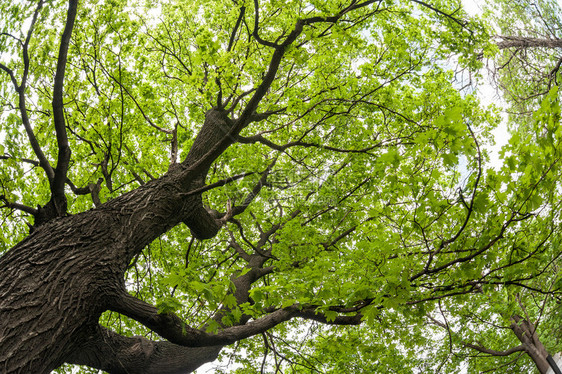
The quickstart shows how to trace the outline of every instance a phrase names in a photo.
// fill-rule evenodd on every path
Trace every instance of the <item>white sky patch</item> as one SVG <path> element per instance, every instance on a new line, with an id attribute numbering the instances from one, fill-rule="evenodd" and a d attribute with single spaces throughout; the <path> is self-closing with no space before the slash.
<path id="1" fill-rule="evenodd" d="M 472 16 L 482 14 L 483 10 L 482 5 L 486 3 L 485 1 L 481 0 L 463 0 L 462 2 L 465 10 L 468 14 Z"/>

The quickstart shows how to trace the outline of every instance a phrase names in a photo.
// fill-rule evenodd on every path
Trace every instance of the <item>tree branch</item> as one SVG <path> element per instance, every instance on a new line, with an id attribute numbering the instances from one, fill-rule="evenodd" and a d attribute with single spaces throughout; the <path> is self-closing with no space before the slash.
<path id="1" fill-rule="evenodd" d="M 19 210 L 32 215 L 36 215 L 38 211 L 34 208 L 22 204 L 11 202 L 9 202 L 4 195 L 0 195 L 0 200 L 4 201 L 5 204 L 2 206 L 0 206 L 0 208 L 6 208 Z"/>
<path id="2" fill-rule="evenodd" d="M 245 6 L 241 6 L 239 15 L 230 37 L 229 42 L 227 49 L 227 51 L 231 51 L 231 50 L 233 46 L 237 31 L 245 14 Z"/>
<path id="3" fill-rule="evenodd" d="M 324 149 L 330 151 L 341 153 L 365 153 L 377 148 L 381 148 L 382 144 L 378 143 L 372 146 L 366 147 L 362 149 L 345 149 L 334 147 L 327 145 L 310 143 L 302 141 L 294 141 L 281 145 L 276 144 L 259 134 L 252 136 L 248 137 L 238 136 L 237 139 L 238 142 L 244 144 L 250 144 L 259 143 L 264 145 L 272 149 L 282 152 L 289 148 L 294 147 L 312 148 Z"/>
<path id="4" fill-rule="evenodd" d="M 29 60 L 28 48 L 34 28 L 38 18 L 39 13 L 43 6 L 43 0 L 40 0 L 36 8 L 25 40 L 22 46 L 22 55 L 24 66 L 22 76 L 21 84 L 17 85 L 16 79 L 12 71 L 4 66 L 2 70 L 6 71 L 10 76 L 15 87 L 18 97 L 18 107 L 24 128 L 31 146 L 39 161 L 40 165 L 44 170 L 50 183 L 53 181 L 55 175 L 54 171 L 42 150 L 32 128 L 27 112 L 25 94 L 27 79 L 29 72 L 30 61 Z"/>
<path id="5" fill-rule="evenodd" d="M 429 9 L 453 21 L 463 28 L 466 28 L 469 32 L 473 32 L 466 27 L 468 22 L 459 20 L 459 19 L 453 16 L 453 14 L 457 12 L 458 10 L 449 14 L 425 2 L 418 0 L 411 0 L 411 1 Z"/>
<path id="6" fill-rule="evenodd" d="M 265 316 L 244 325 L 229 327 L 219 331 L 215 334 L 211 334 L 194 328 L 188 325 L 180 318 L 176 315 L 171 313 L 160 313 L 156 307 L 132 296 L 127 293 L 122 293 L 114 302 L 110 309 L 136 320 L 172 343 L 189 347 L 197 347 L 217 345 L 227 345 L 263 332 L 277 325 L 290 319 L 297 314 L 298 310 L 295 306 L 277 310 Z"/>
<path id="7" fill-rule="evenodd" d="M 324 324 L 335 325 L 357 325 L 361 324 L 362 315 L 361 313 L 357 313 L 351 316 L 337 316 L 332 319 L 328 319 L 324 314 L 316 312 L 314 309 L 310 308 L 311 309 L 304 309 L 295 316 L 305 319 L 309 320 L 313 320 Z"/>
<path id="8" fill-rule="evenodd" d="M 252 122 L 252 117 L 255 113 L 261 101 L 266 95 L 274 80 L 282 60 L 287 49 L 298 37 L 303 32 L 303 27 L 322 22 L 334 23 L 350 11 L 362 8 L 379 1 L 375 0 L 370 0 L 360 3 L 353 1 L 350 6 L 342 10 L 334 16 L 330 17 L 315 17 L 297 20 L 294 27 L 293 31 L 289 33 L 281 44 L 275 44 L 274 51 L 269 63 L 266 73 L 261 82 L 256 89 L 237 119 L 233 120 L 227 116 L 228 112 L 234 108 L 230 107 L 229 111 L 224 111 L 219 108 L 214 108 L 206 113 L 205 123 L 224 126 L 221 130 L 225 132 L 220 139 L 216 141 L 212 147 L 207 144 L 204 149 L 199 149 L 197 156 L 192 157 L 192 151 L 197 143 L 197 139 L 186 159 L 182 163 L 190 165 L 185 175 L 192 175 L 196 173 L 204 174 L 212 162 L 234 142 L 239 132 Z"/>
<path id="9" fill-rule="evenodd" d="M 361 323 L 362 314 L 357 313 L 352 316 L 337 316 L 331 320 L 316 310 L 316 306 L 310 306 L 305 308 L 295 305 L 276 310 L 262 317 L 242 325 L 234 326 L 222 329 L 215 334 L 208 333 L 191 327 L 175 314 L 169 313 L 160 313 L 156 307 L 134 297 L 123 291 L 113 302 L 110 309 L 136 320 L 172 343 L 188 347 L 198 347 L 231 344 L 239 340 L 259 334 L 295 317 L 318 321 L 326 324 L 349 325 L 356 325 Z"/>
<path id="10" fill-rule="evenodd" d="M 257 42 L 262 45 L 274 48 L 277 48 L 279 45 L 275 43 L 267 41 L 263 39 L 259 36 L 259 4 L 258 0 L 254 0 L 254 31 L 253 29 L 252 35 Z"/>
<path id="11" fill-rule="evenodd" d="M 182 195 L 185 196 L 197 195 L 215 188 L 220 187 L 237 180 L 245 177 L 256 173 L 252 172 L 248 172 L 240 174 L 227 178 L 221 180 L 208 185 L 203 186 L 199 188 L 183 193 Z"/>
<path id="12" fill-rule="evenodd" d="M 470 348 L 482 353 L 488 354 L 494 356 L 508 356 L 514 353 L 518 352 L 525 351 L 525 349 L 523 345 L 516 346 L 508 349 L 504 351 L 498 351 L 487 348 L 480 344 L 475 344 L 466 342 L 461 340 L 461 344 L 465 347 Z M 436 319 L 430 315 L 427 315 L 428 319 L 435 325 L 447 330 L 450 332 L 450 329 L 448 325 Z"/>
<path id="13" fill-rule="evenodd" d="M 56 134 L 58 150 L 57 164 L 54 177 L 51 186 L 51 190 L 55 211 L 58 216 L 66 215 L 66 198 L 64 192 L 64 187 L 66 182 L 71 153 L 67 135 L 64 114 L 63 92 L 65 71 L 67 63 L 68 50 L 76 16 L 78 4 L 78 0 L 69 0 L 66 23 L 61 39 L 54 82 L 52 103 L 54 123 Z"/>
<path id="14" fill-rule="evenodd" d="M 260 192 L 262 188 L 266 183 L 267 178 L 276 162 L 278 158 L 274 158 L 274 160 L 270 163 L 266 169 L 262 174 L 259 181 L 257 183 L 241 205 L 233 207 L 223 218 L 224 223 L 236 215 L 242 214 L 246 210 L 250 204 Z"/>
<path id="15" fill-rule="evenodd" d="M 496 44 L 500 49 L 515 48 L 562 48 L 562 39 L 546 38 L 538 38 L 519 36 L 497 36 L 501 41 L 497 42 Z"/>
<path id="16" fill-rule="evenodd" d="M 259 7 L 258 0 L 254 0 L 255 14 L 255 20 L 253 36 L 261 44 L 274 48 L 274 52 L 272 56 L 266 73 L 260 85 L 259 85 L 243 110 L 233 130 L 232 135 L 237 134 L 251 122 L 251 118 L 255 113 L 259 104 L 269 89 L 274 80 L 284 55 L 287 49 L 301 34 L 305 26 L 309 26 L 316 23 L 335 23 L 346 14 L 350 12 L 378 2 L 380 0 L 370 0 L 359 3 L 355 0 L 348 6 L 335 15 L 330 17 L 314 17 L 297 20 L 293 29 L 281 44 L 274 43 L 261 39 L 258 34 L 259 24 Z"/>
<path id="17" fill-rule="evenodd" d="M 21 158 L 20 160 L 24 162 L 32 165 L 38 167 L 36 166 L 40 166 L 40 164 L 38 161 L 25 158 Z M 6 155 L 0 155 L 0 160 L 5 160 L 14 159 L 14 157 L 8 154 Z"/>
<path id="18" fill-rule="evenodd" d="M 5 65 L 1 63 L 0 64 L 0 70 L 2 70 L 8 74 L 13 85 L 17 92 L 18 88 L 19 90 L 19 84 L 18 86 L 17 80 L 14 73 L 12 69 L 9 68 Z"/>
<path id="19" fill-rule="evenodd" d="M 463 343 L 463 345 L 467 347 L 478 351 L 479 352 L 487 354 L 494 356 L 508 356 L 514 353 L 518 352 L 525 351 L 525 349 L 523 345 L 518 345 L 520 346 L 513 347 L 504 351 L 498 351 L 490 349 L 487 348 L 480 345 L 473 344 L 467 343 Z"/>

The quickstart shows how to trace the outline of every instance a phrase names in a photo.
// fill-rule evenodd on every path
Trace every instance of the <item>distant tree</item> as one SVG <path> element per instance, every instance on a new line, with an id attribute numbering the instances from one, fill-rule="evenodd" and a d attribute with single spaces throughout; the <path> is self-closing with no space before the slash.
<path id="1" fill-rule="evenodd" d="M 561 253 L 557 236 L 559 216 L 550 214 L 559 210 L 558 202 L 535 212 L 550 221 L 551 232 L 527 234 L 514 244 L 510 256 L 520 257 L 517 261 L 532 260 L 527 263 L 533 273 L 511 273 L 512 280 L 499 286 L 493 272 L 482 272 L 481 284 L 494 283 L 495 287 L 483 287 L 479 293 L 471 295 L 463 303 L 458 300 L 443 301 L 428 317 L 429 323 L 438 327 L 435 333 L 445 330 L 448 338 L 441 348 L 444 361 L 454 353 L 458 358 L 450 362 L 453 368 L 458 366 L 457 360 L 469 362 L 469 372 L 531 372 L 535 366 L 540 373 L 547 373 L 550 367 L 547 356 L 561 351 L 560 320 L 560 294 L 559 257 Z M 499 52 L 488 60 L 493 77 L 505 106 L 502 110 L 509 114 L 508 124 L 511 138 L 500 153 L 505 163 L 501 169 L 516 179 L 527 174 L 513 173 L 513 166 L 520 171 L 533 168 L 525 161 L 540 162 L 547 160 L 556 162 L 557 155 L 550 150 L 550 145 L 557 143 L 560 136 L 560 115 L 559 72 L 562 60 L 560 56 L 561 11 L 558 3 L 553 1 L 505 1 L 490 2 L 485 11 L 498 35 L 494 39 Z M 555 196 L 559 185 L 553 185 L 551 195 Z M 533 151 L 547 148 L 545 153 Z"/>
<path id="2" fill-rule="evenodd" d="M 559 72 L 562 64 L 562 60 L 560 56 L 562 29 L 560 6 L 557 1 L 550 0 L 530 1 L 526 0 L 506 1 L 500 0 L 490 4 L 493 23 L 498 34 L 495 38 L 496 43 L 501 52 L 493 70 L 505 99 L 511 106 L 511 112 L 519 118 L 513 119 L 513 123 L 520 123 L 523 116 L 530 117 L 538 105 L 553 86 L 560 84 Z"/>

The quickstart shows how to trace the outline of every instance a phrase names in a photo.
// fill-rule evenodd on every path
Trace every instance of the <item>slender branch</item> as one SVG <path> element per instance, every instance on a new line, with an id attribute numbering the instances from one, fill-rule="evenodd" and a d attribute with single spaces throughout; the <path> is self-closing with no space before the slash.
<path id="1" fill-rule="evenodd" d="M 19 84 L 18 86 L 17 80 L 13 71 L 14 70 L 12 70 L 6 66 L 4 64 L 0 63 L 0 70 L 2 70 L 8 74 L 16 91 L 19 89 Z"/>
<path id="2" fill-rule="evenodd" d="M 268 118 L 273 115 L 276 115 L 282 113 L 286 111 L 287 107 L 284 107 L 279 109 L 262 113 L 254 113 L 251 118 L 252 122 L 257 122 L 262 121 Z"/>
<path id="3" fill-rule="evenodd" d="M 440 252 L 444 248 L 458 239 L 467 227 L 471 217 L 474 210 L 474 204 L 477 192 L 482 175 L 483 170 L 482 165 L 482 156 L 480 146 L 478 141 L 472 129 L 468 123 L 467 125 L 468 129 L 473 140 L 478 154 L 477 160 L 478 164 L 478 171 L 476 179 L 474 185 L 470 202 L 471 203 L 467 205 L 463 197 L 462 192 L 460 192 L 460 198 L 467 210 L 467 213 L 463 222 L 461 226 L 454 236 L 446 240 L 443 240 L 435 251 L 431 253 L 429 259 L 426 263 L 425 270 L 429 269 L 434 255 Z"/>
<path id="4" fill-rule="evenodd" d="M 110 72 L 103 64 L 99 61 L 101 67 L 108 77 L 112 79 L 127 95 L 133 102 L 149 125 L 157 130 L 166 134 L 173 134 L 173 130 L 166 129 L 162 127 L 155 124 L 148 116 L 142 108 L 142 107 L 135 97 L 133 95 L 121 81 L 121 80 L 116 77 L 112 74 Z"/>
<path id="5" fill-rule="evenodd" d="M 35 166 L 40 166 L 40 164 L 38 161 L 24 158 L 20 159 L 19 160 L 32 165 Z M 4 160 L 15 159 L 14 157 L 8 154 L 9 155 L 0 155 L 0 160 Z"/>
<path id="6" fill-rule="evenodd" d="M 232 31 L 227 49 L 227 51 L 231 51 L 232 47 L 233 47 L 237 31 L 245 14 L 245 6 L 241 6 L 239 15 L 237 20 L 235 26 Z"/>
<path id="7" fill-rule="evenodd" d="M 266 183 L 267 178 L 276 162 L 278 158 L 274 158 L 274 160 L 270 163 L 266 169 L 262 174 L 259 181 L 257 183 L 241 205 L 233 207 L 225 216 L 222 220 L 226 221 L 231 218 L 244 212 L 253 200 L 257 197 L 260 192 L 262 188 Z"/>
<path id="8" fill-rule="evenodd" d="M 453 21 L 463 28 L 467 28 L 468 21 L 462 21 L 452 15 L 457 11 L 449 14 L 425 2 L 418 0 L 411 0 L 411 1 L 416 3 L 433 11 Z M 471 29 L 469 31 L 472 33 Z"/>
<path id="9" fill-rule="evenodd" d="M 254 0 L 254 29 L 252 35 L 258 43 L 262 44 L 262 45 L 274 48 L 277 48 L 279 45 L 275 43 L 267 41 L 263 39 L 259 36 L 259 4 L 258 0 Z"/>
<path id="10" fill-rule="evenodd" d="M 25 40 L 22 46 L 22 55 L 24 66 L 21 83 L 18 86 L 12 72 L 11 76 L 17 92 L 18 94 L 18 107 L 24 128 L 31 146 L 39 161 L 40 165 L 44 170 L 50 183 L 53 181 L 55 175 L 54 171 L 42 150 L 32 128 L 27 112 L 25 94 L 27 79 L 29 72 L 30 63 L 28 49 L 32 34 L 40 12 L 43 6 L 43 0 L 40 0 L 34 12 L 33 18 Z M 9 70 L 2 69 L 9 73 Z"/>
<path id="11" fill-rule="evenodd" d="M 329 242 L 321 243 L 322 246 L 327 250 L 352 233 L 357 229 L 357 226 L 353 226 L 343 232 L 331 241 Z"/>
<path id="12" fill-rule="evenodd" d="M 487 348 L 480 345 L 473 344 L 467 343 L 463 343 L 463 345 L 467 347 L 478 351 L 482 353 L 488 354 L 494 356 L 508 356 L 514 353 L 519 352 L 525 351 L 525 347 L 522 345 L 510 348 L 504 351 L 498 351 Z"/>
<path id="13" fill-rule="evenodd" d="M 324 324 L 335 325 L 357 325 L 361 324 L 363 315 L 360 312 L 351 316 L 337 316 L 332 319 L 328 319 L 324 314 L 316 312 L 316 311 L 310 308 L 311 309 L 305 309 L 296 314 L 296 316 L 305 319 L 309 320 L 313 320 Z"/>
<path id="14" fill-rule="evenodd" d="M 4 201 L 4 205 L 0 206 L 0 208 L 6 208 L 19 210 L 32 215 L 36 215 L 38 213 L 37 209 L 24 205 L 19 203 L 9 202 L 4 195 L 0 195 L 0 200 Z"/>
<path id="15" fill-rule="evenodd" d="M 272 149 L 282 152 L 289 148 L 293 147 L 297 147 L 310 148 L 312 147 L 340 153 L 365 153 L 377 148 L 381 148 L 382 145 L 380 143 L 361 149 L 346 149 L 334 147 L 328 145 L 318 144 L 301 141 L 295 141 L 291 142 L 281 145 L 274 143 L 268 139 L 259 134 L 252 136 L 248 137 L 238 136 L 237 141 L 243 144 L 250 144 L 259 143 L 264 145 Z"/>
<path id="16" fill-rule="evenodd" d="M 184 193 L 181 195 L 186 196 L 197 195 L 215 188 L 220 187 L 232 182 L 250 175 L 254 174 L 254 172 L 246 172 L 248 173 L 244 173 L 236 175 L 232 177 L 226 178 L 222 180 L 216 182 Z"/>
<path id="17" fill-rule="evenodd" d="M 255 12 L 255 20 L 253 36 L 261 44 L 274 48 L 274 52 L 270 61 L 268 69 L 262 81 L 248 102 L 237 122 L 232 134 L 237 134 L 251 122 L 251 117 L 255 112 L 259 104 L 269 89 L 274 80 L 284 55 L 287 49 L 301 34 L 305 26 L 309 26 L 318 23 L 335 23 L 345 15 L 350 12 L 378 2 L 380 0 L 370 0 L 359 3 L 355 0 L 348 6 L 335 15 L 330 17 L 314 17 L 297 20 L 293 29 L 281 44 L 274 43 L 261 39 L 258 34 L 259 22 L 259 7 L 258 0 L 254 0 Z"/>
<path id="18" fill-rule="evenodd" d="M 488 354 L 492 356 L 508 356 L 514 353 L 518 352 L 525 351 L 525 349 L 523 345 L 516 346 L 503 351 L 494 350 L 487 348 L 480 344 L 475 344 L 466 342 L 461 340 L 461 344 L 466 347 L 470 348 L 482 353 Z M 451 330 L 448 325 L 436 319 L 430 315 L 427 315 L 427 317 L 433 324 L 438 326 L 449 331 Z"/>

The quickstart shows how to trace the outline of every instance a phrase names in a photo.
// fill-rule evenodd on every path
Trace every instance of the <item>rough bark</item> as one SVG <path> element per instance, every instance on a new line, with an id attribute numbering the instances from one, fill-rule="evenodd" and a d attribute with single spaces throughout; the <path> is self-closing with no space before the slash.
<path id="1" fill-rule="evenodd" d="M 497 45 L 500 49 L 511 48 L 562 48 L 562 39 L 541 38 L 537 38 L 518 36 L 499 36 L 500 41 L 498 41 Z"/>
<path id="2" fill-rule="evenodd" d="M 197 348 L 183 347 L 167 342 L 154 342 L 142 337 L 124 337 L 103 328 L 98 328 L 87 336 L 76 349 L 74 354 L 69 357 L 67 362 L 75 364 L 85 365 L 106 371 L 113 374 L 181 374 L 190 373 L 205 363 L 214 361 L 223 346 L 217 346 Z"/>
<path id="3" fill-rule="evenodd" d="M 160 179 L 150 182 L 95 209 L 72 216 L 56 218 L 38 227 L 31 235 L 0 258 L 0 368 L 2 373 L 46 373 L 59 366 L 73 354 L 77 362 L 85 358 L 75 356 L 77 342 L 120 347 L 116 352 L 115 362 L 122 362 L 118 352 L 130 352 L 133 358 L 139 343 L 99 331 L 98 320 L 102 312 L 110 308 L 112 300 L 124 290 L 124 273 L 132 258 L 157 237 L 181 222 L 186 222 L 197 237 L 212 237 L 220 226 L 202 205 L 200 195 L 193 195 L 188 192 L 201 187 L 210 164 L 216 156 L 208 152 L 187 158 L 186 163 L 171 170 Z M 223 140 L 220 147 L 227 147 L 232 141 L 216 135 L 212 128 L 224 128 L 224 123 L 211 110 L 203 127 L 210 134 L 197 137 L 195 149 L 212 149 Z M 201 362 L 202 357 L 210 358 L 218 353 L 216 347 L 202 354 L 198 351 L 195 362 Z M 155 344 L 152 356 L 174 350 Z M 112 366 L 110 372 L 124 372 Z M 102 338 L 112 336 L 113 341 Z M 178 372 L 177 368 L 167 372 Z M 158 369 L 159 374 L 167 371 Z"/>
<path id="4" fill-rule="evenodd" d="M 89 365 L 113 373 L 186 373 L 217 357 L 222 344 L 198 348 L 183 347 L 168 341 L 156 342 L 141 338 L 124 337 L 99 326 L 98 320 L 102 312 L 108 309 L 126 311 L 158 329 L 162 327 L 161 316 L 152 316 L 153 309 L 140 310 L 138 305 L 128 306 L 121 301 L 125 292 L 124 274 L 131 260 L 156 238 L 183 221 L 199 239 L 215 237 L 225 217 L 210 214 L 202 204 L 201 191 L 210 166 L 234 141 L 242 129 L 260 117 L 257 111 L 259 104 L 272 85 L 287 48 L 298 39 L 304 28 L 319 23 L 333 24 L 349 13 L 378 2 L 371 0 L 354 2 L 331 17 L 316 17 L 299 19 L 292 30 L 276 43 L 263 41 L 258 35 L 259 24 L 257 10 L 253 36 L 258 43 L 271 47 L 273 51 L 266 73 L 236 120 L 231 120 L 221 107 L 210 110 L 189 154 L 183 162 L 172 166 L 167 174 L 92 210 L 67 217 L 63 205 L 48 204 L 34 212 L 36 223 L 34 232 L 0 258 L 0 370 L 1 374 L 18 373 L 47 373 L 66 362 Z M 264 318 L 248 323 L 246 329 L 225 329 L 224 336 L 205 338 L 227 342 L 246 337 L 294 317 L 300 317 L 338 324 L 358 324 L 361 315 L 339 316 L 331 322 L 316 313 L 314 305 L 307 309 L 289 308 L 273 311 Z M 60 176 L 51 192 L 53 198 L 56 191 L 64 194 L 65 173 L 57 172 L 50 166 L 31 130 L 25 107 L 25 80 L 18 86 L 13 72 L 1 64 L 0 68 L 9 74 L 18 92 L 22 119 L 32 146 L 50 182 Z M 236 301 L 246 300 L 250 283 L 267 269 L 254 270 L 234 279 Z M 66 150 L 63 122 L 58 120 L 60 165 L 65 168 L 70 154 Z M 24 45 L 25 75 L 29 66 L 26 41 Z M 61 103 L 54 100 L 53 107 L 58 109 Z M 173 336 L 183 339 L 186 334 L 180 333 Z M 62 86 L 63 74 L 57 80 Z M 62 56 L 61 67 L 67 62 Z"/>

